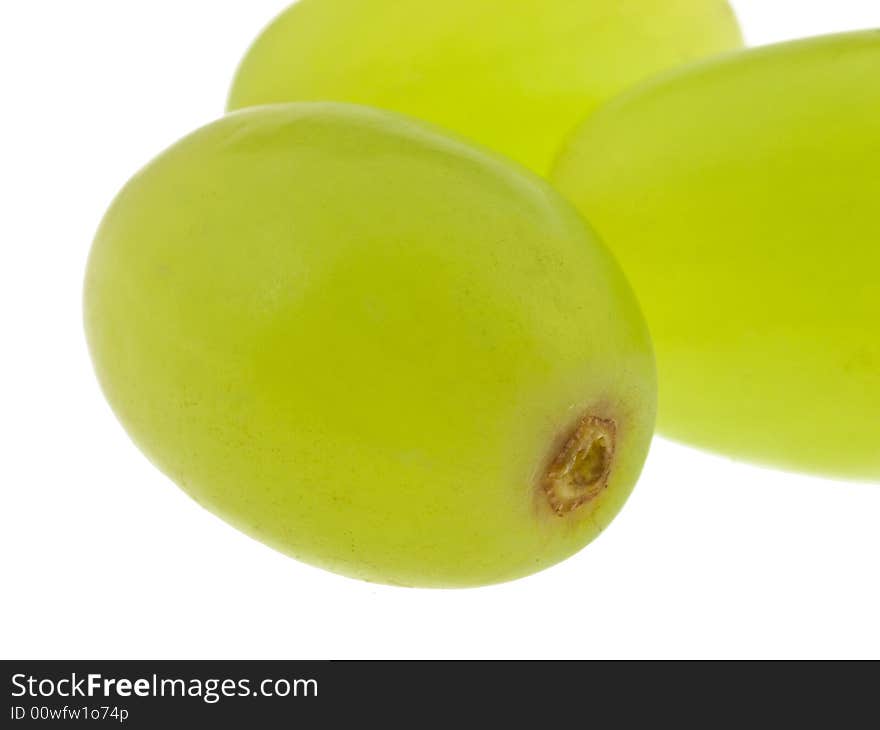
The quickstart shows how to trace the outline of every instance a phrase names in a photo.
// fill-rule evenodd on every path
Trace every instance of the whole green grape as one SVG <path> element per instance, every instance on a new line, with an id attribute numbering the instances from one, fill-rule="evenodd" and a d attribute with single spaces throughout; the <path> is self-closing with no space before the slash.
<path id="1" fill-rule="evenodd" d="M 290 7 L 265 30 L 243 59 L 230 93 L 229 109 L 291 101 L 339 101 L 356 103 L 406 113 L 446 127 L 505 154 L 545 175 L 566 136 L 594 107 L 630 85 L 666 68 L 743 45 L 739 26 L 727 0 L 487 0 L 301 0 Z"/>
<path id="2" fill-rule="evenodd" d="M 578 205 L 621 261 L 643 306 L 656 344 L 660 384 L 659 428 L 668 436 L 736 457 L 822 475 L 871 480 L 880 479 L 880 284 L 880 31 L 819 38 L 758 49 L 695 66 L 648 83 L 601 109 L 576 132 L 558 163 L 552 180 Z"/>
<path id="3" fill-rule="evenodd" d="M 652 348 L 639 308 L 619 268 L 571 206 L 541 180 L 510 163 L 404 117 L 348 105 L 304 103 L 237 112 L 185 138 L 131 180 L 105 215 L 90 256 L 85 287 L 85 329 L 99 380 L 119 419 L 149 458 L 200 503 L 249 534 L 290 555 L 350 576 L 409 586 L 468 586 L 517 578 L 553 564 L 589 543 L 618 512 L 638 477 L 652 436 L 656 394 Z"/>

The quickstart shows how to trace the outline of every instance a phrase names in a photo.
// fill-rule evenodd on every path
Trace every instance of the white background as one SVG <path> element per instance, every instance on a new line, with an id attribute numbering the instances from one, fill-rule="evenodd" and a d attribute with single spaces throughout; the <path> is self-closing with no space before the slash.
<path id="1" fill-rule="evenodd" d="M 238 533 L 193 503 L 141 456 L 114 419 L 93 378 L 81 330 L 81 281 L 91 237 L 108 203 L 130 175 L 169 143 L 220 114 L 236 63 L 255 35 L 285 4 L 285 0 L 1 0 L 0 5 L 0 400 L 0 658 L 387 658 L 880 657 L 880 486 L 835 483 L 749 467 L 657 440 L 644 475 L 628 506 L 600 539 L 572 560 L 531 578 L 493 588 L 442 592 L 388 588 L 351 581 L 293 562 Z M 734 3 L 753 44 L 880 24 L 879 0 L 744 0 Z"/>

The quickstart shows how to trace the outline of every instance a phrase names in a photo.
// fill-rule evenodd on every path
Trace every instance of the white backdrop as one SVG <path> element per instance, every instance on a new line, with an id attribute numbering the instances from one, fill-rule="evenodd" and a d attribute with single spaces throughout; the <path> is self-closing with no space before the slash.
<path id="1" fill-rule="evenodd" d="M 0 9 L 0 308 L 3 338 L 0 386 L 0 658 L 411 658 L 880 657 L 880 486 L 837 483 L 750 467 L 657 440 L 637 492 L 601 539 L 566 563 L 526 580 L 485 589 L 440 592 L 388 588 L 347 580 L 292 561 L 243 536 L 194 504 L 141 456 L 112 416 L 94 381 L 81 330 L 81 280 L 90 239 L 108 203 L 132 172 L 173 141 L 221 113 L 228 85 L 239 57 L 262 27 L 286 5 L 284 0 L 1 0 Z M 879 0 L 744 0 L 734 3 L 752 44 L 880 24 Z M 551 610 L 571 623 L 550 631 L 542 618 Z"/>

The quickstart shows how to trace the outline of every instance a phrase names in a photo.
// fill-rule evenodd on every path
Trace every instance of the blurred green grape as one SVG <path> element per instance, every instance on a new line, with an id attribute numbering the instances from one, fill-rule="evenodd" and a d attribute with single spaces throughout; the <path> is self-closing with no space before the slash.
<path id="1" fill-rule="evenodd" d="M 552 180 L 580 207 L 621 261 L 643 305 L 656 342 L 660 380 L 660 429 L 671 437 L 737 457 L 799 470 L 859 479 L 880 479 L 880 74 L 880 32 L 867 31 L 768 47 L 711 61 L 648 83 L 602 108 L 576 132 L 558 163 Z"/>
<path id="2" fill-rule="evenodd" d="M 673 66 L 742 45 L 739 27 L 726 0 L 433 0 L 300 0 L 274 21 L 253 45 L 241 65 L 230 94 L 230 110 L 269 103 L 310 100 L 355 102 L 410 114 L 441 125 L 506 154 L 542 174 L 546 173 L 565 136 L 597 105 L 633 83 Z"/>

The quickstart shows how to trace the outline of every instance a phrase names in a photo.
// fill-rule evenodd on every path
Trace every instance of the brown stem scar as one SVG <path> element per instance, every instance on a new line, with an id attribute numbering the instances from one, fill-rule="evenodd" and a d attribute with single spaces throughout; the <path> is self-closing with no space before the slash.
<path id="1" fill-rule="evenodd" d="M 551 507 L 558 516 L 562 517 L 575 511 L 596 498 L 607 486 L 613 464 L 616 441 L 616 425 L 614 421 L 589 415 L 582 418 L 573 432 L 560 449 L 544 474 L 541 485 Z"/>

